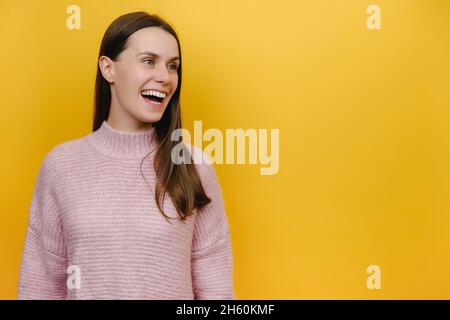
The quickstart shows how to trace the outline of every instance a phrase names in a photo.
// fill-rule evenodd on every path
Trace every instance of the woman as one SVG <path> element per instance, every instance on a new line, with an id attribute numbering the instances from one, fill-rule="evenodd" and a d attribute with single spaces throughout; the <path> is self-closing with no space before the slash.
<path id="1" fill-rule="evenodd" d="M 213 167 L 204 159 L 206 155 L 198 148 L 171 139 L 171 133 L 181 127 L 180 102 L 181 76 L 181 51 L 178 37 L 172 27 L 156 15 L 150 15 L 144 12 L 135 12 L 118 17 L 108 28 L 101 43 L 95 89 L 95 106 L 93 131 L 83 137 L 57 145 L 46 156 L 40 167 L 30 208 L 28 227 L 19 278 L 19 299 L 233 299 L 231 242 L 228 222 L 218 179 Z M 178 143 L 182 143 L 182 156 L 193 161 L 173 162 L 171 152 Z"/>

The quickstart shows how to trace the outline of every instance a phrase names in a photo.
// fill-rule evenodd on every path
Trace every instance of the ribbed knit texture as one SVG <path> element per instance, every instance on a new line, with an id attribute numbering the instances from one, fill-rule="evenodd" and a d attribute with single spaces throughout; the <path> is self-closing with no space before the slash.
<path id="1" fill-rule="evenodd" d="M 80 138 L 57 145 L 47 154 L 41 165 L 37 178 L 29 212 L 28 227 L 20 269 L 18 299 L 234 299 L 232 280 L 232 257 L 230 233 L 220 185 L 213 166 L 205 162 L 196 164 L 205 190 L 212 202 L 183 222 L 178 219 L 166 220 L 158 209 L 154 195 L 156 179 L 153 164 L 156 147 L 153 128 L 144 132 L 123 132 L 110 127 L 105 120 L 99 129 Z M 67 272 L 69 266 L 77 266 L 80 271 L 80 288 L 68 288 L 67 281 L 69 276 L 74 275 L 73 271 Z M 178 214 L 167 192 L 163 208 L 167 215 L 176 218 Z M 196 162 L 207 155 L 195 146 L 191 146 L 193 156 Z"/>

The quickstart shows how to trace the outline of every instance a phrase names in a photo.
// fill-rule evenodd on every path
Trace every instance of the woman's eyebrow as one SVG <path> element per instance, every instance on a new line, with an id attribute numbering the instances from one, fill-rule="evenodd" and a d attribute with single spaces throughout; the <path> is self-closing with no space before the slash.
<path id="1" fill-rule="evenodd" d="M 157 58 L 159 58 L 161 57 L 157 54 L 149 51 L 145 51 L 140 53 L 139 53 L 135 56 L 144 55 L 144 54 L 147 55 L 153 56 Z M 178 57 L 173 57 L 168 60 L 170 61 L 179 60 L 181 59 L 177 56 Z"/>

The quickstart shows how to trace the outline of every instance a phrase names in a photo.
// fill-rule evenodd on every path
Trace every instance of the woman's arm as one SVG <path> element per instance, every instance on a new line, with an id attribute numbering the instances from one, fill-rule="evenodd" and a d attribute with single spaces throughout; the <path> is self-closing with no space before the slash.
<path id="1" fill-rule="evenodd" d="M 213 166 L 207 163 L 198 164 L 197 167 L 206 193 L 213 201 L 198 211 L 195 224 L 192 251 L 192 271 L 193 287 L 195 298 L 199 300 L 208 299 L 234 299 L 232 269 L 233 261 L 229 226 L 225 210 L 222 193 L 218 178 Z M 194 151 L 196 152 L 202 152 L 199 148 Z"/>
<path id="2" fill-rule="evenodd" d="M 48 155 L 44 160 L 40 168 L 34 190 L 29 212 L 28 225 L 19 276 L 18 299 L 66 299 L 66 279 L 67 261 L 60 213 L 53 194 L 51 183 L 55 176 L 50 170 L 50 158 Z"/>

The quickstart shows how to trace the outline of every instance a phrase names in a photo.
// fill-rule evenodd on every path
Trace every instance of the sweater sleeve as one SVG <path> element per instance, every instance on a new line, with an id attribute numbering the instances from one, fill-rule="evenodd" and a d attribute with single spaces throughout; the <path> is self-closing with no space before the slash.
<path id="1" fill-rule="evenodd" d="M 42 163 L 38 173 L 29 210 L 27 230 L 19 274 L 18 297 L 19 300 L 25 299 L 29 300 L 34 299 L 47 300 L 66 299 L 66 271 L 67 261 L 60 214 L 50 182 L 53 180 L 55 175 L 51 169 L 49 156 L 47 156 Z"/>
<path id="2" fill-rule="evenodd" d="M 234 299 L 232 269 L 232 255 L 230 233 L 229 225 L 227 220 L 222 193 L 218 178 L 213 166 L 207 163 L 198 164 L 197 167 L 206 193 L 213 201 L 197 212 L 198 216 L 196 218 L 194 229 L 192 252 L 192 274 L 194 295 L 196 300 L 217 300 Z"/>

